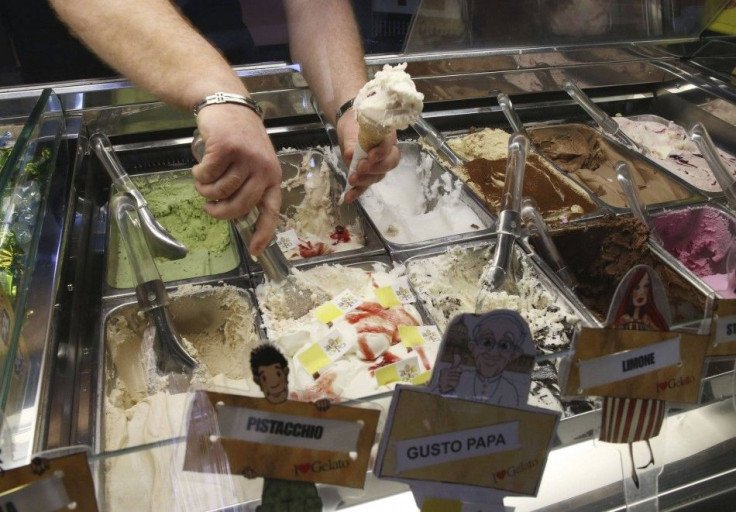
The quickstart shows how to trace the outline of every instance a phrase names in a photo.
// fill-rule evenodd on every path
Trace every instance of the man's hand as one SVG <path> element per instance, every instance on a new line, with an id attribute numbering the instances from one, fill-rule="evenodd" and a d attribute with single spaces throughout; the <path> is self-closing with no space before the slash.
<path id="1" fill-rule="evenodd" d="M 192 173 L 196 181 L 195 188 L 204 197 L 209 200 L 204 207 L 205 212 L 218 219 L 232 219 L 246 214 L 257 205 L 260 213 L 249 249 L 254 256 L 259 255 L 273 236 L 278 222 L 281 202 L 281 168 L 273 146 L 258 115 L 250 109 L 239 105 L 217 104 L 202 109 L 197 118 L 198 129 L 205 143 L 205 153 L 200 163 L 193 167 Z"/>
<path id="2" fill-rule="evenodd" d="M 442 393 L 447 393 L 455 390 L 455 389 L 459 383 L 460 377 L 463 371 L 460 365 L 461 360 L 461 356 L 455 353 L 453 363 L 450 367 L 444 368 L 440 371 L 439 380 L 439 391 Z"/>
<path id="3" fill-rule="evenodd" d="M 355 172 L 349 179 L 350 185 L 355 187 L 348 191 L 345 197 L 345 202 L 351 202 L 355 200 L 371 185 L 379 181 L 392 169 L 398 165 L 400 158 L 400 153 L 397 146 L 396 132 L 392 130 L 383 140 L 380 145 L 367 152 L 367 157 L 359 162 Z M 338 120 L 337 128 L 341 149 L 347 167 L 349 168 L 354 152 L 355 144 L 357 144 L 359 127 L 353 112 L 349 112 Z"/>
<path id="4" fill-rule="evenodd" d="M 330 408 L 331 402 L 329 399 L 325 398 L 313 402 L 315 406 L 318 410 L 322 412 L 326 411 Z"/>

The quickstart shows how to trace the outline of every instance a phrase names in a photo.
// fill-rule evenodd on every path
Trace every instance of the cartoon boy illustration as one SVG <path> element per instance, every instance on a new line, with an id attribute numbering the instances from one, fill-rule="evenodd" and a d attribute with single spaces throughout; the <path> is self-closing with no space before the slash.
<path id="1" fill-rule="evenodd" d="M 451 325 L 448 329 L 448 343 L 455 348 L 452 365 L 442 364 L 439 374 L 437 389 L 443 394 L 454 393 L 461 397 L 487 401 L 499 405 L 518 406 L 520 402 L 517 386 L 504 375 L 507 365 L 522 354 L 525 340 L 530 340 L 530 333 L 525 323 L 517 313 L 506 310 L 497 310 L 490 314 L 478 315 L 463 315 L 452 322 L 464 322 L 464 329 Z M 468 349 L 475 367 L 461 366 L 463 352 L 467 353 Z M 463 330 L 470 335 L 464 340 L 456 338 L 458 334 L 462 336 Z M 463 342 L 467 343 L 465 352 L 460 348 Z"/>
<path id="2" fill-rule="evenodd" d="M 270 478 L 264 478 L 261 505 L 255 509 L 259 512 L 322 512 L 322 501 L 317 492 L 315 484 L 311 482 L 290 481 Z M 288 398 L 288 378 L 289 370 L 287 360 L 275 346 L 269 343 L 265 343 L 252 350 L 250 358 L 250 364 L 254 380 L 261 390 L 269 403 L 276 405 L 285 403 Z M 330 407 L 330 400 L 322 399 L 314 403 L 318 410 L 325 411 Z M 251 468 L 246 468 L 242 474 L 247 478 L 253 478 L 257 476 Z"/>

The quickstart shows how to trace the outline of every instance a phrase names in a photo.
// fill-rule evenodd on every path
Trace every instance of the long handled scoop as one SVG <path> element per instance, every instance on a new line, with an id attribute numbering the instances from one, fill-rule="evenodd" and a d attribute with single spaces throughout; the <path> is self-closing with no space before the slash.
<path id="1" fill-rule="evenodd" d="M 127 192 L 120 192 L 111 199 L 111 210 L 120 230 L 125 249 L 132 267 L 136 282 L 136 295 L 141 311 L 148 314 L 155 327 L 155 335 L 153 346 L 158 368 L 162 373 L 178 373 L 190 371 L 198 365 L 197 361 L 191 357 L 184 347 L 184 343 L 173 324 L 167 308 L 169 299 L 145 237 L 136 200 Z"/>
<path id="2" fill-rule="evenodd" d="M 90 146 L 102 163 L 116 187 L 121 191 L 128 193 L 133 200 L 141 221 L 143 232 L 149 246 L 155 255 L 174 260 L 180 259 L 186 256 L 188 249 L 168 232 L 155 218 L 152 214 L 145 199 L 129 177 L 117 156 L 107 136 L 101 132 L 96 132 L 90 136 Z"/>
<path id="3" fill-rule="evenodd" d="M 578 284 L 574 275 L 563 259 L 549 234 L 547 226 L 539 212 L 536 203 L 532 197 L 524 197 L 522 201 L 521 218 L 527 228 L 539 241 L 545 254 L 547 261 L 556 273 L 562 280 L 565 284 L 574 289 Z"/>
<path id="4" fill-rule="evenodd" d="M 526 134 L 525 128 L 513 106 L 509 96 L 504 93 L 499 93 L 497 96 L 497 100 L 505 117 L 511 126 L 514 132 Z"/>
<path id="5" fill-rule="evenodd" d="M 622 143 L 628 147 L 643 154 L 647 154 L 646 150 L 638 145 L 623 132 L 618 124 L 606 113 L 601 109 L 575 84 L 570 81 L 565 81 L 563 87 L 570 97 L 584 109 L 588 114 L 600 127 L 606 134 Z"/>
<path id="6" fill-rule="evenodd" d="M 655 229 L 652 221 L 646 209 L 646 206 L 641 199 L 636 185 L 632 179 L 629 165 L 624 161 L 619 161 L 615 167 L 618 181 L 625 195 L 634 216 L 645 224 L 649 229 L 651 238 L 662 246 L 662 241 Z"/>
<path id="7" fill-rule="evenodd" d="M 296 280 L 286 259 L 278 245 L 276 237 L 272 237 L 267 246 L 258 258 L 260 264 L 266 276 L 272 281 L 279 284 L 288 300 L 284 304 L 287 315 L 291 318 L 299 318 L 330 298 L 315 290 L 311 290 Z M 248 214 L 234 219 L 235 227 L 245 246 L 249 247 L 259 214 L 258 208 L 254 207 Z M 191 148 L 194 156 L 199 162 L 203 158 L 205 147 L 204 141 L 196 130 Z"/>
<path id="8" fill-rule="evenodd" d="M 411 124 L 414 129 L 425 141 L 428 144 L 449 161 L 454 167 L 466 163 L 465 159 L 458 155 L 447 143 L 443 135 L 432 125 L 420 116 Z"/>
<path id="9" fill-rule="evenodd" d="M 706 128 L 700 122 L 696 122 L 690 127 L 689 132 L 691 139 L 697 145 L 704 157 L 716 179 L 723 191 L 730 207 L 736 210 L 736 181 L 728 170 L 718 154 L 718 152 Z"/>
<path id="10" fill-rule="evenodd" d="M 527 137 L 519 133 L 515 133 L 509 138 L 508 155 L 504 188 L 501 200 L 501 212 L 498 219 L 497 240 L 491 262 L 484 269 L 481 276 L 481 290 L 476 299 L 475 309 L 477 314 L 488 310 L 484 303 L 489 293 L 504 288 L 511 293 L 519 293 L 511 271 L 514 241 L 518 238 L 520 227 L 520 213 L 522 201 L 522 192 L 529 141 Z"/>

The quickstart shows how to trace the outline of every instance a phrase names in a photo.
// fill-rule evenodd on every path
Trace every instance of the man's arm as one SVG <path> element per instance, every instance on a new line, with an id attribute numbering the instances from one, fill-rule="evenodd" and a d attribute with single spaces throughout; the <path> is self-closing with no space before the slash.
<path id="1" fill-rule="evenodd" d="M 336 111 L 344 103 L 355 96 L 367 80 L 362 42 L 352 8 L 349 0 L 284 0 L 289 28 L 291 58 L 302 66 L 302 72 L 328 120 L 334 124 Z M 346 197 L 347 202 L 356 199 L 369 185 L 378 181 L 391 169 L 397 165 L 400 157 L 396 144 L 396 135 L 392 132 L 379 146 L 368 152 L 368 157 L 359 163 L 356 174 L 350 180 L 355 187 Z M 343 155 L 349 166 L 358 134 L 358 126 L 352 111 L 344 115 L 336 126 Z"/>
<path id="2" fill-rule="evenodd" d="M 204 97 L 219 91 L 247 95 L 247 90 L 226 61 L 180 14 L 168 0 L 49 0 L 58 15 L 70 28 L 73 34 L 116 70 L 163 101 L 188 111 Z M 205 211 L 214 217 L 222 219 L 233 218 L 244 214 L 257 204 L 261 212 L 250 247 L 252 254 L 260 254 L 275 231 L 281 199 L 281 170 L 272 145 L 258 114 L 245 107 L 228 103 L 204 107 L 197 118 L 197 126 L 205 142 L 205 156 L 192 170 L 197 191 L 210 201 L 205 206 Z"/>

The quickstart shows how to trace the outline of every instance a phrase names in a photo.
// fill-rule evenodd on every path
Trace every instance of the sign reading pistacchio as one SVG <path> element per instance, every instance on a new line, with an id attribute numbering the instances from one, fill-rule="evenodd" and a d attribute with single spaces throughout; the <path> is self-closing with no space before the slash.
<path id="1" fill-rule="evenodd" d="M 219 452 L 226 457 L 232 474 L 239 474 L 248 471 L 257 476 L 286 480 L 310 482 L 361 488 L 364 484 L 371 448 L 374 441 L 379 414 L 379 410 L 333 405 L 324 411 L 317 410 L 314 404 L 289 400 L 276 406 L 265 399 L 198 390 L 195 394 L 190 412 L 184 470 L 208 472 L 216 471 L 219 466 L 212 463 Z"/>
<path id="2" fill-rule="evenodd" d="M 704 361 L 711 339 L 707 336 L 674 332 L 592 328 L 584 327 L 580 331 L 573 355 L 565 362 L 569 367 L 568 376 L 563 388 L 563 396 L 589 395 L 629 398 L 656 399 L 684 403 L 697 403 L 700 397 L 701 379 Z"/>
<path id="3" fill-rule="evenodd" d="M 717 299 L 714 306 L 714 310 L 713 319 L 711 325 L 711 343 L 707 355 L 712 357 L 717 356 L 736 356 L 736 300 L 721 299 Z"/>
<path id="4" fill-rule="evenodd" d="M 86 453 L 81 452 L 70 455 L 54 458 L 35 457 L 29 465 L 0 472 L 0 511 L 27 512 L 55 512 L 65 510 L 73 510 L 81 512 L 94 512 L 98 510 L 93 482 Z"/>

